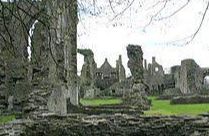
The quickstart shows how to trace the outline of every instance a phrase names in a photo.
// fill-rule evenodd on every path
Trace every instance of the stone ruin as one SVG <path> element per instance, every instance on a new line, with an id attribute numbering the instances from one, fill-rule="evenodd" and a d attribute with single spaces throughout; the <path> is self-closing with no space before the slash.
<path id="1" fill-rule="evenodd" d="M 180 76 L 175 76 L 175 88 L 179 88 L 182 94 L 195 94 L 202 93 L 204 85 L 204 79 L 209 73 L 209 68 L 202 68 L 192 59 L 186 59 L 181 62 L 181 65 L 179 69 L 175 71 L 175 75 L 176 74 Z"/>
<path id="2" fill-rule="evenodd" d="M 105 61 L 101 66 L 100 68 L 97 68 L 96 73 L 95 83 L 96 87 L 100 89 L 101 94 L 114 95 L 120 92 L 115 92 L 118 91 L 110 88 L 114 85 L 114 84 L 122 82 L 126 78 L 125 69 L 122 63 L 122 58 L 120 54 L 118 61 L 117 59 L 116 63 L 116 67 L 114 68 L 110 65 L 107 59 L 105 59 Z"/>
<path id="3" fill-rule="evenodd" d="M 129 59 L 128 65 L 133 76 L 129 78 L 125 78 L 125 71 L 122 65 L 121 57 L 119 57 L 115 70 L 111 77 L 116 73 L 117 77 L 117 82 L 110 86 L 110 87 L 119 82 L 123 90 L 128 90 L 124 97 L 124 105 L 117 107 L 110 107 L 118 111 L 127 109 L 127 113 L 133 112 L 130 114 L 111 114 L 105 115 L 103 109 L 98 111 L 100 115 L 91 116 L 80 114 L 68 114 L 68 116 L 63 116 L 77 108 L 79 104 L 78 84 L 82 85 L 86 90 L 90 90 L 96 86 L 94 78 L 96 65 L 94 61 L 93 54 L 90 50 L 78 50 L 78 52 L 84 55 L 85 63 L 83 67 L 80 81 L 77 76 L 77 63 L 76 28 L 78 20 L 77 17 L 77 5 L 75 0 L 63 1 L 54 0 L 47 2 L 44 8 L 36 2 L 38 8 L 33 9 L 23 1 L 18 2 L 18 6 L 26 10 L 26 13 L 30 13 L 36 18 L 32 18 L 21 11 L 15 11 L 11 13 L 5 9 L 4 14 L 6 20 L 0 20 L 0 30 L 2 35 L 0 39 L 0 106 L 1 112 L 9 111 L 16 112 L 24 112 L 24 119 L 16 120 L 5 125 L 0 125 L 0 135 L 23 136 L 34 136 L 38 135 L 49 136 L 55 136 L 60 135 L 64 136 L 73 135 L 140 135 L 144 136 L 155 135 L 169 135 L 173 136 L 180 135 L 190 136 L 209 135 L 208 122 L 209 115 L 203 115 L 196 117 L 145 117 L 137 115 L 140 112 L 128 108 L 132 107 L 136 107 L 140 109 L 148 109 L 150 104 L 146 97 L 147 92 L 151 89 L 159 89 L 158 85 L 162 85 L 162 81 L 157 82 L 153 81 L 148 84 L 148 80 L 153 77 L 153 80 L 157 76 L 163 76 L 163 71 L 161 66 L 153 59 L 152 65 L 143 67 L 143 53 L 141 47 L 136 45 L 130 45 L 126 48 Z M 204 78 L 209 72 L 208 68 L 201 68 L 192 60 L 183 60 L 181 66 L 172 69 L 171 74 L 164 75 L 164 88 L 179 88 L 180 92 L 185 95 L 196 93 L 200 93 L 203 86 Z M 28 32 L 33 24 L 35 24 L 35 28 L 34 32 L 31 38 L 31 47 L 26 39 L 28 38 Z M 24 19 L 26 26 L 22 27 L 20 22 L 14 16 L 20 12 L 20 17 Z M 46 14 L 55 16 L 55 18 L 46 18 Z M 28 58 L 30 55 L 26 49 L 31 48 L 31 57 L 32 58 Z M 105 66 L 110 68 L 106 62 Z M 46 27 L 45 23 L 51 27 Z M 69 6 L 73 8 L 65 8 Z M 154 69 L 158 66 L 158 70 Z"/>
<path id="4" fill-rule="evenodd" d="M 127 54 L 129 59 L 128 64 L 128 66 L 130 70 L 133 77 L 135 83 L 142 82 L 143 78 L 144 78 L 143 75 L 144 70 L 143 67 L 143 53 L 141 47 L 142 46 L 132 45 L 128 45 L 127 50 Z"/>
<path id="5" fill-rule="evenodd" d="M 17 2 L 19 7 L 13 14 L 6 10 L 5 11 L 5 20 L 0 20 L 1 25 L 0 26 L 1 32 L 5 39 L 1 37 L 0 42 L 0 59 L 1 61 L 0 68 L 1 80 L 0 78 L 1 98 L 5 98 L 5 110 L 8 107 L 15 111 L 35 112 L 36 110 L 53 112 L 59 114 L 67 114 L 67 104 L 78 106 L 79 102 L 78 96 L 77 73 L 77 45 L 76 41 L 77 21 L 77 6 L 76 2 L 71 2 L 69 3 L 65 1 L 56 3 L 48 1 L 45 8 L 37 2 L 32 8 L 28 9 L 32 5 L 26 5 L 32 3 L 22 2 Z M 33 35 L 31 38 L 31 47 L 26 39 L 28 38 L 28 33 L 31 27 L 38 19 Z M 21 22 L 13 15 L 18 13 L 23 18 L 25 22 L 23 22 L 26 26 L 22 28 Z M 70 12 L 64 7 L 69 4 L 74 8 L 70 8 Z M 28 55 L 28 48 L 31 48 L 31 57 L 29 60 Z M 49 15 L 53 15 L 54 17 L 47 20 L 46 14 Z M 2 25 L 7 21 L 6 26 Z M 9 3 L 4 3 L 5 7 Z M 24 12 L 20 9 L 23 9 L 27 12 Z M 11 43 L 7 43 L 7 41 L 11 41 Z M 51 10 L 52 7 L 55 10 Z M 55 11 L 61 11 L 58 13 Z M 27 13 L 30 13 L 30 17 Z M 32 15 L 35 18 L 31 18 Z"/>
<path id="6" fill-rule="evenodd" d="M 180 99 L 186 99 L 190 102 L 189 98 L 193 99 L 196 95 L 197 99 L 203 97 L 200 95 L 208 95 L 208 90 L 204 84 L 204 79 L 209 73 L 209 68 L 202 68 L 192 59 L 186 59 L 181 61 L 181 65 L 179 66 L 175 66 L 171 67 L 171 71 L 169 75 L 168 73 L 166 76 L 167 77 L 165 81 L 167 86 L 160 98 L 165 99 L 171 99 L 174 97 L 178 96 L 186 97 L 184 98 L 179 97 L 179 101 L 184 101 Z"/>
<path id="7" fill-rule="evenodd" d="M 82 67 L 80 78 L 80 93 L 81 97 L 88 98 L 93 98 L 96 96 L 97 90 L 96 92 L 95 82 L 95 78 L 96 74 L 95 72 L 97 68 L 97 65 L 94 59 L 94 54 L 92 50 L 88 49 L 78 49 L 77 52 L 84 56 L 84 63 Z"/>
<path id="8" fill-rule="evenodd" d="M 33 14 L 30 16 L 26 15 L 25 11 L 22 15 L 27 17 L 24 22 L 28 26 L 25 28 L 21 27 L 20 21 L 13 17 L 9 17 L 13 15 L 8 12 L 8 23 L 6 28 L 1 25 L 2 31 L 9 42 L 10 36 L 7 31 L 11 32 L 14 43 L 12 45 L 5 43 L 4 39 L 1 39 L 0 58 L 2 60 L 0 64 L 0 83 L 1 91 L 0 96 L 2 102 L 1 104 L 2 112 L 5 110 L 20 112 L 30 116 L 30 115 L 35 116 L 48 113 L 55 113 L 61 115 L 65 115 L 75 109 L 79 106 L 79 86 L 84 88 L 86 97 L 92 97 L 98 93 L 93 90 L 100 88 L 109 88 L 116 83 L 121 83 L 126 80 L 125 70 L 122 64 L 122 59 L 120 55 L 115 68 L 113 68 L 106 60 L 100 68 L 97 68 L 94 58 L 94 54 L 91 50 L 83 49 L 77 49 L 77 45 L 76 41 L 77 35 L 77 21 L 78 23 L 76 8 L 77 8 L 76 3 L 64 1 L 60 2 L 56 1 L 47 1 L 44 6 L 39 3 L 34 2 L 37 7 L 26 12 Z M 142 56 L 140 50 L 136 50 L 135 56 L 130 57 L 131 61 L 130 66 L 131 70 L 134 70 L 134 83 L 140 82 L 143 75 L 142 71 L 137 71 L 135 66 L 133 68 L 132 63 L 138 64 L 136 63 L 133 57 L 137 57 L 141 62 Z M 83 66 L 80 81 L 77 76 L 77 52 L 83 55 L 85 63 Z M 36 26 L 31 37 L 30 36 L 31 44 L 24 38 L 29 37 L 28 33 L 32 26 Z M 25 3 L 17 2 L 23 9 L 28 7 Z M 144 88 L 136 84 L 133 88 L 130 87 L 131 90 L 136 90 L 137 92 L 138 87 Z M 18 25 L 16 32 L 13 31 L 13 25 Z M 14 45 L 14 49 L 11 47 L 13 54 L 7 48 Z M 66 10 L 66 5 L 71 6 L 70 11 Z M 111 93 L 116 95 L 116 90 L 112 89 Z M 44 15 L 54 16 L 52 18 L 48 18 Z M 5 19 L 0 21 L 4 24 Z M 9 30 L 5 30 L 8 26 Z M 35 14 L 41 11 L 38 15 Z M 32 15 L 36 17 L 31 18 Z M 101 82 L 105 84 L 100 85 Z M 31 54 L 27 51 L 30 50 Z M 93 96 L 91 93 L 94 92 Z"/>
<path id="9" fill-rule="evenodd" d="M 147 88 L 146 83 L 145 85 L 144 80 L 143 71 L 144 73 L 143 64 L 143 53 L 141 47 L 142 46 L 134 45 L 128 45 L 127 48 L 127 54 L 129 59 L 128 64 L 128 68 L 129 66 L 132 76 L 133 82 L 133 86 L 131 87 L 132 91 L 124 97 L 124 103 L 129 105 L 136 106 L 141 109 L 149 109 L 150 102 L 148 99 L 146 94 Z"/>
<path id="10" fill-rule="evenodd" d="M 144 63 L 144 82 L 145 82 L 147 86 L 148 84 L 149 91 L 146 93 L 149 95 L 157 95 L 162 94 L 162 93 L 165 88 L 165 75 L 162 65 L 160 65 L 160 64 L 156 62 L 156 58 L 154 57 L 152 57 L 152 63 L 151 63 L 147 65 L 147 62 L 145 58 Z"/>
<path id="11" fill-rule="evenodd" d="M 107 58 L 100 68 L 98 68 L 94 60 L 94 56 L 93 52 L 89 49 L 78 49 L 78 53 L 84 55 L 84 62 L 81 73 L 80 80 L 80 87 L 83 93 L 84 98 L 102 97 L 107 96 L 115 96 L 122 97 L 124 101 L 122 105 L 115 106 L 104 106 L 100 108 L 98 107 L 95 108 L 89 107 L 88 111 L 91 110 L 97 111 L 102 109 L 104 113 L 109 107 L 109 109 L 113 108 L 115 112 L 119 108 L 123 109 L 125 113 L 124 105 L 129 110 L 130 106 L 134 109 L 140 110 L 149 109 L 150 102 L 146 96 L 147 87 L 144 82 L 143 71 L 144 73 L 143 64 L 143 53 L 140 46 L 134 45 L 130 45 L 127 47 L 127 51 L 129 58 L 128 65 L 132 73 L 132 78 L 126 78 L 125 69 L 122 63 L 122 57 L 120 56 L 116 63 L 116 68 L 113 68 L 109 63 Z M 140 67 L 140 69 L 137 68 Z M 108 111 L 111 112 L 113 111 Z"/>
<path id="12" fill-rule="evenodd" d="M 117 71 L 117 69 L 112 67 L 109 63 L 107 57 L 104 62 L 101 66 L 102 67 L 97 68 L 96 71 L 95 83 L 97 88 L 98 88 L 102 91 L 106 91 L 107 87 L 108 88 L 115 83 L 119 81 Z"/>
<path id="13" fill-rule="evenodd" d="M 103 96 L 109 96 L 120 95 L 121 93 L 121 91 L 116 88 L 113 87 L 115 84 L 120 83 L 126 79 L 125 69 L 122 63 L 122 59 L 121 54 L 116 62 L 116 67 L 114 68 L 111 66 L 106 58 L 103 64 L 98 68 L 96 63 L 94 59 L 94 55 L 92 51 L 89 49 L 78 49 L 78 53 L 82 54 L 84 57 L 84 65 L 83 63 L 80 79 L 80 89 L 81 97 L 87 98 L 91 98 Z"/>

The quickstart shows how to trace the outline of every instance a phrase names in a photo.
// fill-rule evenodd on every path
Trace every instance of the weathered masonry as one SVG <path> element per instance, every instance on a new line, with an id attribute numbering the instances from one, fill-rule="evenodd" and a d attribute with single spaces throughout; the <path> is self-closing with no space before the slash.
<path id="1" fill-rule="evenodd" d="M 1 4 L 1 10 L 5 18 L 0 21 L 1 25 L 0 27 L 1 31 L 0 42 L 0 81 L 1 95 L 4 96 L 6 103 L 9 98 L 11 105 L 9 107 L 14 109 L 16 104 L 19 110 L 24 109 L 28 111 L 36 111 L 40 106 L 33 106 L 29 99 L 31 98 L 43 97 L 44 107 L 42 109 L 61 114 L 66 114 L 68 105 L 79 105 L 78 95 L 77 74 L 77 30 L 78 17 L 77 19 L 77 0 L 62 1 L 54 0 L 52 1 L 30 2 L 15 1 L 15 2 Z M 33 24 L 35 27 L 32 37 L 30 37 L 31 43 L 28 42 L 29 32 Z M 47 92 L 49 95 L 44 96 L 39 93 Z M 30 48 L 31 54 L 27 53 Z M 25 104 L 27 108 L 23 108 Z M 30 60 L 28 57 L 31 55 Z"/>

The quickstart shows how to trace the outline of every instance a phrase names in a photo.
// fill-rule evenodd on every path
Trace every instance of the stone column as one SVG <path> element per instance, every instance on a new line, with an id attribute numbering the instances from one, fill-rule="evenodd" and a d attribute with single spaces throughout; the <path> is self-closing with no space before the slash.
<path id="1" fill-rule="evenodd" d="M 116 67 L 118 75 L 119 82 L 121 82 L 125 80 L 126 78 L 125 68 L 124 67 L 122 63 L 122 57 L 123 56 L 119 55 L 119 58 L 116 62 Z"/>
<path id="2" fill-rule="evenodd" d="M 196 63 L 194 60 L 190 59 L 186 59 L 181 62 L 180 79 L 180 89 L 183 95 L 184 94 L 191 94 L 198 93 L 200 90 L 197 83 L 198 83 L 198 77 L 200 68 Z"/>
<path id="3" fill-rule="evenodd" d="M 76 105 L 80 104 L 79 103 L 78 95 L 77 74 L 77 25 L 78 21 L 77 14 L 77 0 L 62 0 L 64 1 L 55 0 L 53 1 L 48 1 L 47 5 L 47 10 L 49 15 L 52 16 L 50 23 L 51 44 L 50 48 L 51 54 L 50 61 L 49 74 L 49 78 L 54 80 L 51 81 L 54 87 L 53 91 L 52 96 L 57 93 L 55 91 L 62 91 L 62 94 L 64 94 L 64 99 L 61 99 L 61 101 L 66 101 L 60 103 L 66 103 L 67 99 L 70 99 L 71 104 Z M 54 110 L 56 109 L 50 107 L 52 111 L 58 111 L 60 107 L 61 106 L 57 106 L 58 110 Z M 67 104 L 63 107 L 67 108 Z M 63 88 L 61 89 L 58 88 Z M 66 111 L 65 109 L 64 112 Z"/>
<path id="4" fill-rule="evenodd" d="M 95 94 L 95 84 L 94 86 L 95 80 L 95 71 L 97 67 L 97 63 L 96 65 L 94 58 L 94 54 L 92 50 L 88 49 L 78 49 L 78 53 L 79 53 L 84 56 L 84 63 L 82 67 L 80 79 L 80 83 L 81 89 L 82 92 L 84 97 L 87 98 L 93 98 Z"/>
<path id="5" fill-rule="evenodd" d="M 127 49 L 128 59 L 129 57 L 128 66 L 130 69 L 130 70 L 135 82 L 142 82 L 143 78 L 143 53 L 141 47 L 142 46 L 132 45 L 128 45 Z"/>
<path id="6" fill-rule="evenodd" d="M 147 87 L 144 83 L 143 70 L 144 72 L 143 65 L 143 53 L 141 47 L 142 46 L 134 45 L 128 45 L 127 49 L 128 59 L 129 57 L 128 66 L 129 67 L 132 74 L 133 80 L 134 82 L 132 88 L 131 88 L 132 90 L 129 95 L 124 98 L 124 102 L 125 104 L 133 106 L 138 108 L 142 110 L 147 109 L 149 109 L 150 103 L 148 99 L 147 100 L 146 90 L 147 92 Z"/>

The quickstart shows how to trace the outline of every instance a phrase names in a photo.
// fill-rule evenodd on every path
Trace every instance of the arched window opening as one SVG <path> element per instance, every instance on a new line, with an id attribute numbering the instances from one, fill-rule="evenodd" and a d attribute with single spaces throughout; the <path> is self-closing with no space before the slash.
<path id="1" fill-rule="evenodd" d="M 203 82 L 203 84 L 204 88 L 209 90 L 209 75 L 207 76 L 205 76 Z"/>
<path id="2" fill-rule="evenodd" d="M 32 25 L 29 31 L 28 41 L 28 45 L 29 45 L 27 48 L 28 56 L 28 60 L 31 61 L 31 56 L 32 52 L 31 47 L 32 49 L 32 38 L 35 27 L 36 23 L 38 23 L 38 20 L 35 20 L 35 21 Z"/>

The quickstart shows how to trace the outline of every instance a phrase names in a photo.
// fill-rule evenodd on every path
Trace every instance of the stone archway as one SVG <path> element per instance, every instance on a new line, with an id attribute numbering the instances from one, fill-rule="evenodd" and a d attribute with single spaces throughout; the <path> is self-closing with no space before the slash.
<path id="1" fill-rule="evenodd" d="M 204 71 L 201 73 L 203 73 L 201 78 L 202 88 L 202 92 L 204 93 L 208 93 L 209 91 L 209 68 L 205 68 L 201 70 Z"/>
<path id="2" fill-rule="evenodd" d="M 209 68 L 206 68 L 202 69 L 202 84 L 203 84 L 207 83 L 204 81 L 208 81 L 206 80 L 209 79 Z"/>
<path id="3" fill-rule="evenodd" d="M 209 75 L 206 75 L 203 80 L 203 85 L 205 86 L 209 86 Z"/>

